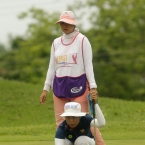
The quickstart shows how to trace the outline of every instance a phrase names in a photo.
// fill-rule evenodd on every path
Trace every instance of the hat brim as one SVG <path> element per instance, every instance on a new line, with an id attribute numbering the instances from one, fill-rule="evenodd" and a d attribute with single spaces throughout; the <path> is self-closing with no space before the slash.
<path id="1" fill-rule="evenodd" d="M 60 24 L 58 23 L 63 22 L 71 25 L 75 25 L 76 27 L 76 22 L 75 21 L 70 19 L 64 19 L 66 18 L 62 19 L 61 19 L 54 24 Z"/>
<path id="2" fill-rule="evenodd" d="M 68 116 L 73 116 L 78 117 L 85 116 L 87 114 L 83 112 L 80 113 L 64 113 L 59 116 L 63 117 Z"/>

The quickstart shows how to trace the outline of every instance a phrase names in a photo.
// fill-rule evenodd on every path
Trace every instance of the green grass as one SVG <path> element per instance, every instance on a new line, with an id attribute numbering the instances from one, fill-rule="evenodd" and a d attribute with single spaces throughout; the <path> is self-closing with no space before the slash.
<path id="1" fill-rule="evenodd" d="M 106 143 L 106 145 L 144 145 L 145 143 L 145 141 L 143 140 L 140 141 L 136 140 L 107 140 Z M 52 141 L 33 141 L 29 142 L 23 141 L 25 142 L 10 142 L 12 143 L 6 142 L 1 142 L 1 145 L 54 145 L 54 142 Z"/>
<path id="2" fill-rule="evenodd" d="M 0 145 L 16 144 L 23 145 L 23 144 L 30 145 L 39 145 L 43 143 L 43 145 L 48 144 L 50 145 L 55 143 L 53 143 L 55 131 L 55 126 L 54 113 L 53 106 L 52 93 L 48 94 L 46 105 L 40 105 L 39 101 L 39 97 L 42 91 L 43 84 L 36 85 L 34 84 L 29 84 L 15 81 L 11 81 L 0 79 Z M 141 145 L 145 144 L 145 111 L 144 102 L 138 101 L 128 101 L 116 99 L 105 98 L 99 96 L 99 103 L 102 110 L 106 119 L 106 126 L 100 129 L 103 137 L 107 145 L 119 145 L 123 144 L 126 145 L 130 144 L 133 145 L 138 144 L 136 145 Z"/>
<path id="3" fill-rule="evenodd" d="M 35 124 L 36 125 L 44 124 L 48 123 L 49 120 L 54 122 L 54 117 L 53 104 L 51 92 L 50 94 L 45 105 L 44 106 L 40 105 L 39 98 L 40 95 L 42 91 L 43 85 L 42 83 L 39 87 L 39 85 L 35 85 L 19 82 L 13 81 L 9 81 L 0 79 L 0 116 L 1 114 L 0 122 L 0 126 L 19 126 Z"/>

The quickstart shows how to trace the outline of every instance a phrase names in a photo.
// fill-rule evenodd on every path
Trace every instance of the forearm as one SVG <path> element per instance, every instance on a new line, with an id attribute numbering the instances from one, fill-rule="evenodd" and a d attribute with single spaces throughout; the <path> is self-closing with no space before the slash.
<path id="1" fill-rule="evenodd" d="M 54 72 L 56 71 L 48 69 L 47 75 L 46 78 L 44 85 L 44 86 L 43 90 L 47 90 L 45 91 L 49 92 L 52 85 L 53 80 L 54 76 Z"/>
<path id="2" fill-rule="evenodd" d="M 98 104 L 95 104 L 95 125 L 96 127 L 100 127 L 104 126 L 106 122 L 105 121 L 104 115 L 103 114 Z M 92 120 L 91 125 L 92 126 L 94 126 L 94 120 Z"/>
<path id="3" fill-rule="evenodd" d="M 55 138 L 55 145 L 64 145 L 64 139 L 61 139 Z"/>

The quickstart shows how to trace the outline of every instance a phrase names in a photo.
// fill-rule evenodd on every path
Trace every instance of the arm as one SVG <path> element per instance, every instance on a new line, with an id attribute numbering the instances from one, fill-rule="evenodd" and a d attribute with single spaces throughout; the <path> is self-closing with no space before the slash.
<path id="1" fill-rule="evenodd" d="M 45 82 L 43 90 L 47 90 L 45 91 L 49 92 L 50 88 L 51 87 L 55 72 L 55 62 L 54 49 L 52 44 L 51 48 L 51 52 L 50 57 L 49 67 L 47 73 Z"/>
<path id="2" fill-rule="evenodd" d="M 43 105 L 45 103 L 47 95 L 47 91 L 48 93 L 50 91 L 50 87 L 51 87 L 54 75 L 55 71 L 55 64 L 54 49 L 52 45 L 51 48 L 51 52 L 50 59 L 49 68 L 48 69 L 46 78 L 44 86 L 43 91 L 40 97 L 40 103 Z"/>
<path id="3" fill-rule="evenodd" d="M 104 126 L 106 122 L 105 121 L 104 115 L 103 114 L 98 104 L 95 104 L 95 117 L 96 115 L 95 119 L 96 117 L 95 121 L 95 125 L 96 127 L 100 127 Z M 91 126 L 94 126 L 94 118 L 91 122 Z"/>
<path id="4" fill-rule="evenodd" d="M 88 39 L 85 37 L 83 46 L 83 52 L 84 60 L 85 70 L 88 82 L 89 82 L 90 92 L 94 92 L 97 96 L 98 95 L 97 88 L 96 90 L 97 86 L 94 76 L 93 66 L 92 59 L 93 59 L 92 52 L 92 48 L 90 43 Z"/>
<path id="5" fill-rule="evenodd" d="M 104 126 L 106 122 L 105 123 L 105 119 L 104 116 L 98 104 L 97 97 L 97 95 L 93 93 L 91 93 L 91 99 L 93 102 L 95 115 L 94 113 L 93 117 L 95 117 L 95 125 L 96 127 L 100 127 Z M 90 125 L 93 126 L 94 126 L 94 119 L 92 120 Z"/>
<path id="6" fill-rule="evenodd" d="M 86 37 L 84 38 L 83 47 L 83 52 L 84 62 L 85 70 L 88 82 L 89 82 L 89 85 L 90 89 L 95 88 L 97 88 L 97 86 L 94 76 L 93 66 L 92 59 L 93 59 L 92 52 L 92 48 L 90 43 L 88 39 Z"/>
<path id="7" fill-rule="evenodd" d="M 64 145 L 64 140 L 66 139 L 61 139 L 55 138 L 55 145 Z"/>
<path id="8" fill-rule="evenodd" d="M 64 120 L 59 126 L 56 131 L 55 138 L 55 145 L 65 145 L 65 133 L 64 124 Z"/>

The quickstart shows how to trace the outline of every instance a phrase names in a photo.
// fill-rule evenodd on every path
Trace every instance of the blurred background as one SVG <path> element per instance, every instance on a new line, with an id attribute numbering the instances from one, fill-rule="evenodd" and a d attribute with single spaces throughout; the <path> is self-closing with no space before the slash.
<path id="1" fill-rule="evenodd" d="M 47 12 L 52 13 L 58 11 L 56 12 L 61 12 L 67 8 L 67 4 L 68 5 L 72 3 L 71 1 L 63 0 L 20 0 L 11 0 L 13 1 L 7 0 L 0 0 L 0 27 L 0 42 L 3 43 L 7 43 L 8 37 L 10 35 L 14 36 L 23 34 L 26 30 L 28 25 L 32 20 L 33 19 L 26 19 L 22 21 L 21 22 L 18 18 L 18 15 L 23 12 L 28 10 L 33 7 L 42 9 L 46 11 Z"/>
<path id="2" fill-rule="evenodd" d="M 0 0 L 0 82 L 2 79 L 9 80 L 17 80 L 17 81 L 43 85 L 45 78 L 48 65 L 51 45 L 54 39 L 62 34 L 59 28 L 59 26 L 54 24 L 58 19 L 61 12 L 65 10 L 72 10 L 76 15 L 78 22 L 77 26 L 84 35 L 90 40 L 93 51 L 93 60 L 95 76 L 98 87 L 99 96 L 129 100 L 136 100 L 145 101 L 145 4 L 143 0 L 99 0 L 72 0 L 74 1 L 63 0 Z"/>

